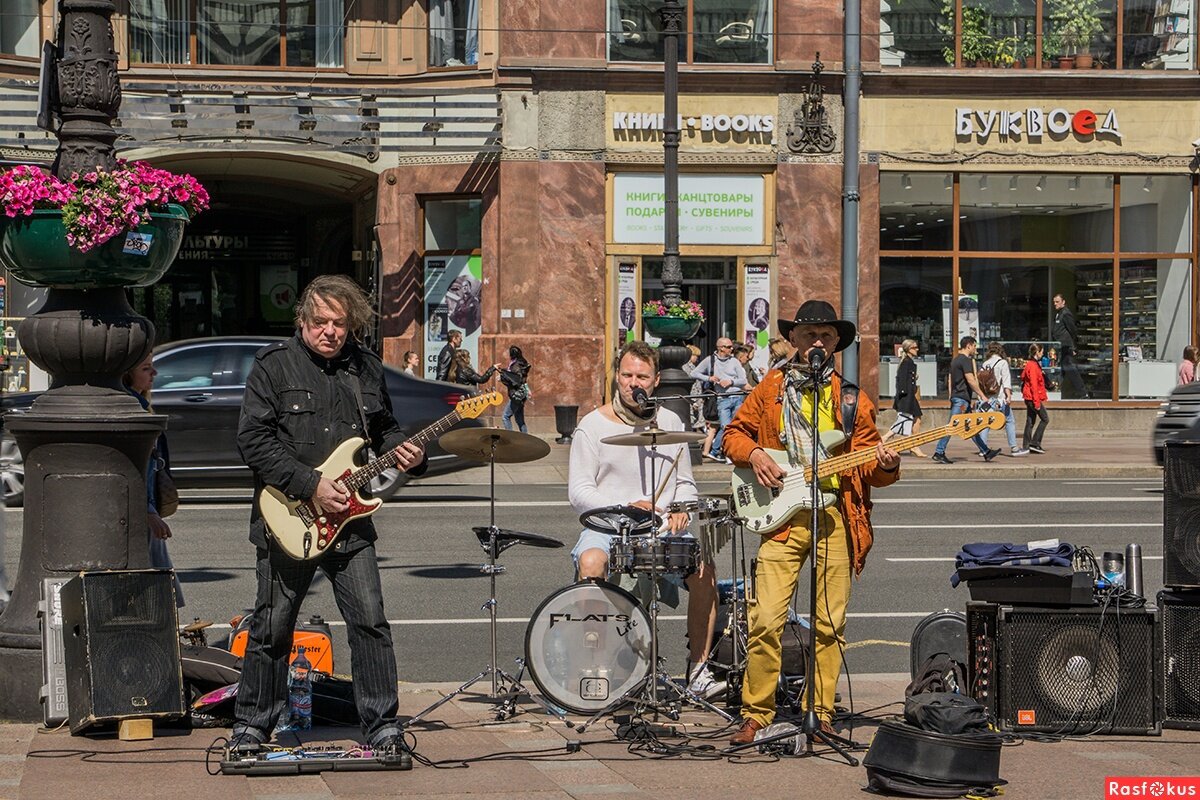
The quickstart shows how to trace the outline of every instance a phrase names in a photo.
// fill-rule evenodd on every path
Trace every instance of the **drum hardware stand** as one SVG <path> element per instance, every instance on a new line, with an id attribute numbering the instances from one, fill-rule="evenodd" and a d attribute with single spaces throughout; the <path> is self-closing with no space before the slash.
<path id="1" fill-rule="evenodd" d="M 567 722 L 564 712 L 553 708 L 529 690 L 516 678 L 497 666 L 498 658 L 497 606 L 496 575 L 505 573 L 505 567 L 496 563 L 502 549 L 498 540 L 499 529 L 495 523 L 495 504 L 496 500 L 495 467 L 496 440 L 492 438 L 489 461 L 490 471 L 490 493 L 488 537 L 485 544 L 481 541 L 488 554 L 488 563 L 480 566 L 480 571 L 489 576 L 490 596 L 481 606 L 481 610 L 488 610 L 490 619 L 490 647 L 491 661 L 480 673 L 414 716 L 409 719 L 406 725 L 414 724 L 485 677 L 490 675 L 491 683 L 490 699 L 495 700 L 501 696 L 501 681 L 505 686 L 506 699 L 494 711 L 500 720 L 515 714 L 515 697 L 522 693 L 526 694 L 550 715 Z M 518 660 L 522 668 L 520 673 L 524 673 L 524 664 Z"/>
<path id="2" fill-rule="evenodd" d="M 817 599 L 817 551 L 822 509 L 818 468 L 820 455 L 819 419 L 820 395 L 819 369 L 813 369 L 808 382 L 813 392 L 813 398 L 810 424 L 812 447 L 810 466 L 811 470 L 810 564 L 809 633 L 808 664 L 804 681 L 805 711 L 801 724 L 788 731 L 729 748 L 726 753 L 759 746 L 801 734 L 807 739 L 805 751 L 795 753 L 799 757 L 814 757 L 814 741 L 819 740 L 839 755 L 851 766 L 857 767 L 861 762 L 849 752 L 857 745 L 850 740 L 822 731 L 815 707 L 816 639 L 815 619 Z"/>

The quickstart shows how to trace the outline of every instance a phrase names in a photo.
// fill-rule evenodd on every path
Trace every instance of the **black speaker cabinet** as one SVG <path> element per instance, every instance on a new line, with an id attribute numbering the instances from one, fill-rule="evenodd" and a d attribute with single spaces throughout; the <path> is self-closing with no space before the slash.
<path id="1" fill-rule="evenodd" d="M 1097 733 L 1157 735 L 1162 731 L 1157 679 L 1158 662 L 1157 608 L 1046 608 L 1001 606 L 984 603 L 967 603 L 967 623 L 969 680 L 972 695 L 994 713 L 1002 729 L 1070 735 Z"/>
<path id="2" fill-rule="evenodd" d="M 1164 585 L 1171 588 L 1200 588 L 1200 441 L 1183 441 L 1167 440 L 1164 451 Z"/>
<path id="3" fill-rule="evenodd" d="M 1200 592 L 1162 591 L 1158 596 L 1161 617 L 1163 694 L 1163 727 L 1200 730 Z"/>
<path id="4" fill-rule="evenodd" d="M 177 626 L 177 610 L 173 578 L 169 571 L 142 570 L 82 573 L 64 585 L 61 594 L 69 722 L 73 734 L 96 724 L 130 718 L 166 718 L 183 716 L 185 707 Z"/>

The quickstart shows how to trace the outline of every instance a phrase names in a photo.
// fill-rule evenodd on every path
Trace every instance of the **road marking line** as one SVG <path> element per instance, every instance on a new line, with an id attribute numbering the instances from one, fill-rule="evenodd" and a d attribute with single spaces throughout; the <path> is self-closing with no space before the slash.
<path id="1" fill-rule="evenodd" d="M 993 525 L 972 523 L 970 525 L 956 524 L 915 524 L 873 525 L 874 530 L 889 529 L 925 529 L 934 530 L 957 529 L 968 527 L 972 529 L 987 528 L 1019 529 L 1068 528 L 1125 528 L 1140 527 L 1161 528 L 1163 523 L 1045 523 L 1013 524 L 997 523 Z"/>
<path id="2" fill-rule="evenodd" d="M 951 557 L 885 557 L 885 561 L 896 563 L 913 563 L 936 562 L 955 562 L 957 558 Z M 1162 560 L 1164 556 L 1144 555 L 1142 560 Z"/>
<path id="3" fill-rule="evenodd" d="M 1053 503 L 1057 504 L 1074 503 L 1162 503 L 1162 497 L 1021 497 L 988 498 L 989 504 L 1000 503 L 1023 504 L 1030 503 Z M 918 498 L 885 498 L 872 500 L 875 505 L 888 504 L 945 504 L 946 497 L 928 499 Z"/>
<path id="4" fill-rule="evenodd" d="M 390 625 L 405 626 L 460 625 L 490 625 L 490 618 L 478 618 L 430 619 L 393 619 L 388 621 Z M 853 612 L 846 614 L 850 618 L 923 618 L 932 612 Z M 497 623 L 515 623 L 526 624 L 530 621 L 528 617 L 505 617 L 497 619 Z M 661 615 L 657 618 L 661 621 L 686 621 L 686 615 Z M 228 624 L 214 624 L 208 627 L 214 630 L 228 630 L 232 627 Z M 344 627 L 346 623 L 341 620 L 325 620 L 332 627 Z"/>
<path id="5" fill-rule="evenodd" d="M 875 639 L 866 640 L 851 642 L 846 645 L 845 649 L 850 650 L 870 646 L 882 645 L 909 648 L 911 642 L 901 641 L 896 641 Z"/>

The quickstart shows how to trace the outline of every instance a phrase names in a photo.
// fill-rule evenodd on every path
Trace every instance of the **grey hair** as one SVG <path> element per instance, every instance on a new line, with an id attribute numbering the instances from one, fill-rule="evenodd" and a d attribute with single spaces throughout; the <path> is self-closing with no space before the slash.
<path id="1" fill-rule="evenodd" d="M 346 313 L 347 327 L 356 340 L 361 340 L 367 331 L 376 314 L 362 288 L 348 276 L 337 274 L 327 274 L 318 276 L 306 286 L 296 306 L 295 324 L 298 329 L 303 323 L 313 321 L 316 310 L 316 297 L 320 296 L 323 301 L 336 303 Z"/>

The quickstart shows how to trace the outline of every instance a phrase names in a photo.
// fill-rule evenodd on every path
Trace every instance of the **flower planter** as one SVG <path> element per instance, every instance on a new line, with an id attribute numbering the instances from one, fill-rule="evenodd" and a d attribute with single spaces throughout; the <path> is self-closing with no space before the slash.
<path id="1" fill-rule="evenodd" d="M 1082 53 L 1075 56 L 1074 65 L 1076 69 L 1088 69 L 1092 68 L 1094 61 L 1092 54 Z"/>
<path id="2" fill-rule="evenodd" d="M 8 217 L 0 216 L 0 262 L 17 280 L 28 285 L 81 289 L 147 286 L 157 282 L 171 265 L 181 245 L 184 228 L 190 218 L 183 206 L 171 204 L 166 212 L 151 212 L 151 222 L 138 226 L 135 238 L 124 232 L 85 253 L 78 251 L 67 243 L 61 210 L 35 210 L 31 216 Z"/>
<path id="3" fill-rule="evenodd" d="M 644 331 L 659 338 L 666 339 L 681 339 L 686 340 L 695 335 L 702 323 L 701 319 L 684 319 L 679 317 L 665 316 L 643 316 L 642 319 Z"/>
<path id="4" fill-rule="evenodd" d="M 1074 61 L 1073 57 L 1058 57 L 1058 65 L 1059 69 L 1072 69 L 1074 65 Z"/>

